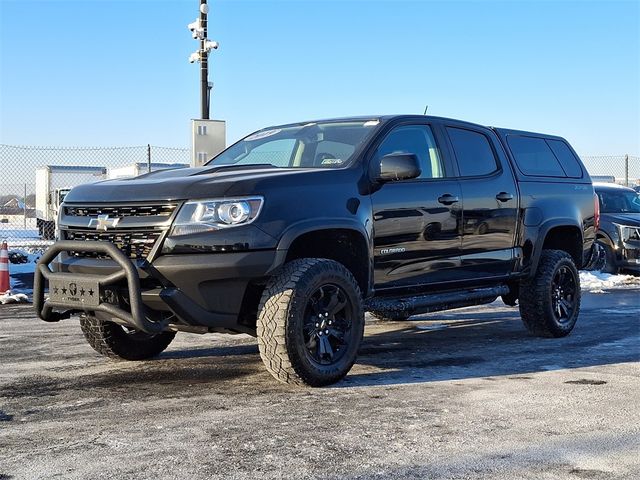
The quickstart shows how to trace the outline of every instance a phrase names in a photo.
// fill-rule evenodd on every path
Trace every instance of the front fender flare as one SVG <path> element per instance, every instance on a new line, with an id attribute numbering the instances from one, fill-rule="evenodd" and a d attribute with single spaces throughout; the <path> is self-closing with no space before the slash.
<path id="1" fill-rule="evenodd" d="M 278 250 L 288 250 L 293 242 L 301 235 L 315 231 L 324 230 L 333 230 L 338 229 L 355 231 L 361 234 L 365 239 L 369 247 L 371 247 L 371 236 L 363 224 L 354 219 L 336 218 L 316 218 L 299 221 L 293 224 L 286 229 L 280 237 L 277 247 Z"/>
<path id="2" fill-rule="evenodd" d="M 369 263 L 367 267 L 369 273 L 368 288 L 369 291 L 362 293 L 368 296 L 371 292 L 373 284 L 373 241 L 372 232 L 366 227 L 367 221 L 363 224 L 356 219 L 334 218 L 329 218 L 325 217 L 321 218 L 308 219 L 297 222 L 289 226 L 281 235 L 278 242 L 275 259 L 269 271 L 271 273 L 281 267 L 285 262 L 290 248 L 294 241 L 302 235 L 317 231 L 334 230 L 349 230 L 357 233 L 362 236 L 365 241 Z"/>

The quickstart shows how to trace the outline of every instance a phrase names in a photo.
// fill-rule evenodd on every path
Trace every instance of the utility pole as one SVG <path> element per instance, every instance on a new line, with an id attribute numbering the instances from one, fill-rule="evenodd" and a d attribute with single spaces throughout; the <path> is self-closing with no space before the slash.
<path id="1" fill-rule="evenodd" d="M 625 161 L 625 186 L 629 187 L 629 155 L 627 154 L 625 154 L 624 163 Z"/>

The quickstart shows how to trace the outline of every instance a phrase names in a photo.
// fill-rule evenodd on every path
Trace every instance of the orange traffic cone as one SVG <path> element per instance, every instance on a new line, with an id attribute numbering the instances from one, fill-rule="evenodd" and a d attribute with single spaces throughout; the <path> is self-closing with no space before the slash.
<path id="1" fill-rule="evenodd" d="M 9 263 L 8 252 L 8 247 L 6 241 L 1 244 L 0 250 L 0 294 L 10 291 Z"/>

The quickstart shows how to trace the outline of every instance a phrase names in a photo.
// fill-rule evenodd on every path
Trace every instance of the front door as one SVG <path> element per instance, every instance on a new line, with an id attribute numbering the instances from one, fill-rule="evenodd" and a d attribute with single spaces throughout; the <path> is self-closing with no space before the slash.
<path id="1" fill-rule="evenodd" d="M 419 159 L 422 173 L 417 179 L 384 183 L 380 189 L 371 195 L 374 223 L 374 276 L 376 289 L 391 289 L 454 280 L 460 265 L 461 231 L 460 226 L 462 202 L 461 190 L 457 179 L 447 176 L 451 168 L 444 160 L 431 127 L 426 124 L 404 124 L 396 127 L 387 134 L 378 147 L 371 161 L 371 165 L 378 165 L 383 156 L 392 153 L 414 153 Z"/>

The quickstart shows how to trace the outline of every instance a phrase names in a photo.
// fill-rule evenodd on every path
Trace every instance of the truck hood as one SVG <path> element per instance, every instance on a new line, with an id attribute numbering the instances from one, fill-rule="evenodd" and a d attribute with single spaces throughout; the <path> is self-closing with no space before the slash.
<path id="1" fill-rule="evenodd" d="M 96 203 L 185 200 L 189 199 L 223 197 L 233 185 L 237 192 L 240 181 L 247 184 L 247 194 L 259 193 L 254 190 L 256 183 L 270 178 L 287 176 L 302 175 L 319 170 L 326 171 L 326 169 L 317 169 L 283 168 L 251 165 L 241 166 L 230 165 L 226 166 L 209 166 L 194 168 L 165 169 L 136 177 L 108 180 L 77 186 L 64 198 L 66 203 Z"/>
<path id="2" fill-rule="evenodd" d="M 640 227 L 640 213 L 601 213 L 602 218 L 610 222 L 622 225 L 629 226 Z"/>

